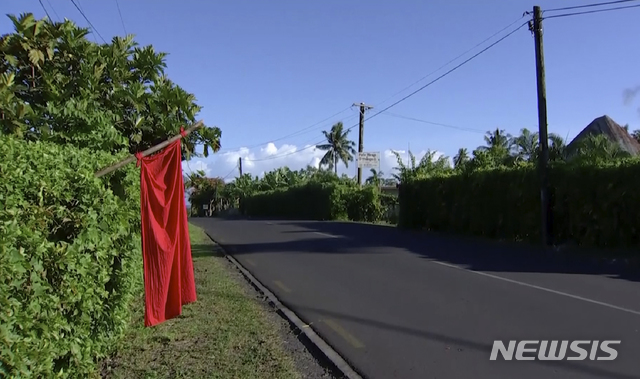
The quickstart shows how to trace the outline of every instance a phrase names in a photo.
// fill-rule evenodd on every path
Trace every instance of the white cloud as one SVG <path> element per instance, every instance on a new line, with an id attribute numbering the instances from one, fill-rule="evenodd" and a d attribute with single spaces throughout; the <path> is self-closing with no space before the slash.
<path id="1" fill-rule="evenodd" d="M 318 168 L 320 160 L 325 152 L 316 148 L 312 145 L 307 145 L 300 148 L 294 145 L 284 144 L 278 147 L 273 143 L 268 143 L 264 147 L 253 149 L 245 148 L 213 154 L 206 158 L 195 158 L 188 162 L 183 162 L 183 169 L 186 173 L 201 170 L 205 171 L 209 177 L 223 177 L 227 182 L 238 176 L 238 159 L 242 158 L 243 172 L 257 176 L 261 176 L 265 173 L 279 167 L 286 166 L 295 171 L 310 165 Z M 381 152 L 381 168 L 386 178 L 391 175 L 397 165 L 397 160 L 392 150 L 397 151 L 406 165 L 408 161 L 408 151 L 401 149 L 389 149 Z M 348 169 L 340 162 L 337 173 L 356 176 L 356 161 L 349 163 Z M 424 156 L 426 150 L 414 152 L 417 162 Z M 363 178 L 369 177 L 369 168 L 363 174 Z M 444 154 L 438 151 L 434 158 L 440 157 Z"/>

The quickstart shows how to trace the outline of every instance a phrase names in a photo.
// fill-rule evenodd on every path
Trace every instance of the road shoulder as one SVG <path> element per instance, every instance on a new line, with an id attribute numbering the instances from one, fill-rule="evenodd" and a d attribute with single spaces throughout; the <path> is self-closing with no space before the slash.
<path id="1" fill-rule="evenodd" d="M 230 262 L 224 258 L 220 247 L 209 239 L 202 229 L 190 224 L 190 231 L 198 301 L 183 307 L 183 315 L 152 328 L 143 328 L 144 299 L 140 295 L 133 306 L 132 323 L 116 354 L 102 363 L 102 378 L 173 378 L 178 377 L 201 378 L 260 378 L 267 377 L 277 379 L 310 378 L 332 378 L 336 377 L 310 353 L 284 319 L 252 288 Z"/>

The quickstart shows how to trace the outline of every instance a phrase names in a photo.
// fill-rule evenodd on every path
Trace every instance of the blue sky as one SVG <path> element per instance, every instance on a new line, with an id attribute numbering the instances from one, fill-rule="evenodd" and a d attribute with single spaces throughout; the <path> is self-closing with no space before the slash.
<path id="1" fill-rule="evenodd" d="M 94 1 L 76 0 L 99 33 L 109 41 L 113 35 L 135 34 L 138 42 L 168 53 L 168 76 L 196 96 L 204 108 L 200 116 L 207 124 L 222 128 L 222 151 L 207 159 L 193 159 L 184 169 L 204 168 L 210 176 L 233 177 L 238 156 L 244 157 L 244 171 L 256 174 L 285 164 L 296 168 L 316 163 L 321 152 L 299 149 L 322 140 L 321 131 L 339 120 L 352 127 L 357 121 L 357 109 L 346 109 L 356 101 L 373 105 L 372 114 L 420 87 L 479 50 L 474 51 L 402 93 L 397 93 L 519 18 L 536 3 L 523 0 L 468 1 L 394 1 L 390 0 L 272 1 L 245 0 L 225 1 L 119 1 L 124 27 L 115 0 Z M 525 27 L 463 67 L 389 110 L 365 123 L 365 150 L 383 152 L 382 169 L 388 174 L 395 165 L 388 150 L 411 150 L 418 155 L 430 148 L 452 157 L 461 146 L 472 149 L 483 143 L 483 132 L 498 127 L 516 135 L 521 128 L 537 129 L 537 109 L 533 37 Z M 636 40 L 640 32 L 640 7 L 617 11 L 545 20 L 545 37 L 549 131 L 572 138 L 593 119 L 605 114 L 633 129 L 640 129 L 640 96 L 629 105 L 623 102 L 623 90 L 640 86 L 640 55 Z M 83 26 L 89 26 L 70 0 L 41 0 L 54 20 L 66 17 Z M 2 14 L 32 12 L 39 17 L 45 14 L 38 0 L 3 0 Z M 582 4 L 581 2 L 541 0 L 537 2 L 543 9 Z M 397 115 L 455 126 L 459 129 L 422 123 L 397 117 Z M 284 138 L 344 110 L 337 116 L 294 136 Z M 6 16 L 0 20 L 1 33 L 12 31 Z M 356 173 L 353 165 L 341 172 Z M 357 141 L 357 129 L 352 130 L 353 139 Z"/>

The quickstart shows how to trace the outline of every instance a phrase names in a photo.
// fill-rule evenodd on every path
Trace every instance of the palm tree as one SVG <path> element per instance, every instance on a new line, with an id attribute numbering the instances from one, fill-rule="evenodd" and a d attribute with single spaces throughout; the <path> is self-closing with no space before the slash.
<path id="1" fill-rule="evenodd" d="M 382 184 L 383 180 L 383 172 L 375 169 L 371 169 L 370 172 L 373 175 L 366 179 L 365 183 L 368 184 L 379 186 Z"/>
<path id="2" fill-rule="evenodd" d="M 505 130 L 499 129 L 498 128 L 493 131 L 488 131 L 484 137 L 486 145 L 481 147 L 479 149 L 492 151 L 497 150 L 506 150 L 509 148 L 510 142 L 512 138 L 510 134 L 506 133 Z"/>
<path id="3" fill-rule="evenodd" d="M 327 152 L 322 158 L 320 162 L 320 166 L 326 166 L 330 169 L 333 168 L 336 175 L 337 175 L 337 166 L 340 160 L 348 167 L 348 162 L 354 161 L 355 147 L 355 143 L 348 139 L 349 129 L 345 131 L 342 122 L 338 122 L 332 126 L 331 131 L 322 131 L 327 141 L 327 144 L 317 145 L 316 147 Z"/>
<path id="4" fill-rule="evenodd" d="M 523 128 L 520 135 L 512 138 L 510 142 L 511 142 L 511 147 L 514 151 L 515 159 L 529 161 L 535 157 L 539 144 L 539 134 L 536 132 L 530 132 L 527 128 Z"/>
<path id="5" fill-rule="evenodd" d="M 463 167 L 469 160 L 468 150 L 465 148 L 461 148 L 457 151 L 459 152 L 454 156 L 453 160 L 454 168 L 458 169 Z"/>
<path id="6" fill-rule="evenodd" d="M 565 141 L 560 135 L 553 133 L 549 133 L 548 138 L 549 136 L 549 161 L 558 161 L 566 159 L 566 146 Z"/>

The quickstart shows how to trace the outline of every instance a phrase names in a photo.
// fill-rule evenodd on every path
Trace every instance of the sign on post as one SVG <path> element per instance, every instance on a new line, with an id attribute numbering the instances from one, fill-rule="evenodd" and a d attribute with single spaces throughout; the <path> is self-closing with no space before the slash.
<path id="1" fill-rule="evenodd" d="M 358 168 L 373 168 L 378 169 L 380 164 L 380 152 L 359 152 L 357 160 Z"/>
<path id="2" fill-rule="evenodd" d="M 209 209 L 209 205 L 205 204 L 203 204 L 202 208 L 203 210 L 207 210 Z"/>

